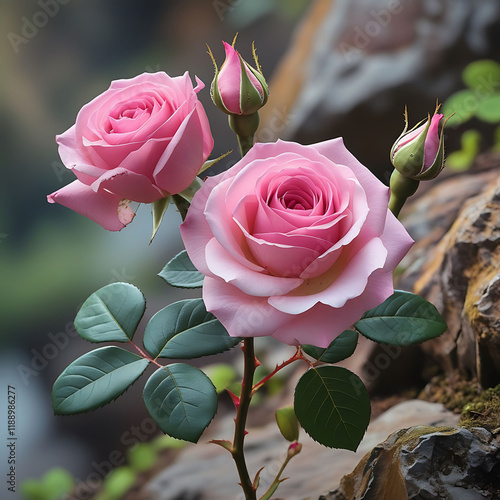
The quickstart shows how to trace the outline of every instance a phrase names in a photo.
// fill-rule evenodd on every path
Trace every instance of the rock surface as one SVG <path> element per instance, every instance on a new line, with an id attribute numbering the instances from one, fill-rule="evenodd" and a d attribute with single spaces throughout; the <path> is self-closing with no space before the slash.
<path id="1" fill-rule="evenodd" d="M 403 280 L 404 285 L 409 286 L 412 278 L 419 277 L 414 284 L 414 291 L 436 305 L 447 321 L 448 329 L 440 338 L 422 344 L 422 349 L 437 361 L 447 375 L 458 369 L 466 379 L 477 378 L 484 387 L 496 386 L 500 381 L 500 179 L 500 158 L 496 167 L 484 173 L 456 176 L 439 183 L 413 204 L 404 223 L 412 235 L 419 241 L 408 257 L 408 261 L 413 261 Z M 462 205 L 454 221 L 451 199 L 456 207 L 462 199 Z M 466 192 L 473 196 L 464 199 Z"/>
<path id="2" fill-rule="evenodd" d="M 396 432 L 366 455 L 351 473 L 342 478 L 340 488 L 321 498 L 321 500 L 359 500 L 363 499 L 390 500 L 422 500 L 426 499 L 465 500 L 498 499 L 500 494 L 500 445 L 487 430 L 479 428 L 469 430 L 459 427 L 440 427 L 417 426 Z"/>
<path id="3" fill-rule="evenodd" d="M 356 453 L 343 450 L 328 449 L 315 442 L 302 431 L 300 441 L 303 445 L 302 452 L 289 463 L 284 476 L 290 478 L 281 485 L 275 497 L 290 500 L 314 499 L 338 485 L 341 477 L 350 471 L 365 453 L 396 430 L 414 425 L 456 425 L 458 417 L 445 410 L 442 405 L 422 401 L 414 400 L 398 404 L 387 411 L 371 423 L 365 436 Z M 238 500 L 243 498 L 240 489 L 237 485 L 236 472 L 228 452 L 217 446 L 200 444 L 195 446 L 190 446 L 181 453 L 174 464 L 154 477 L 142 492 L 141 500 Z M 258 429 L 251 429 L 247 439 L 246 455 L 249 469 L 253 475 L 260 467 L 266 466 L 261 475 L 261 494 L 267 489 L 281 465 L 288 445 L 281 436 L 275 422 Z M 230 417 L 218 432 L 216 438 L 226 438 L 232 434 L 232 421 Z"/>
<path id="4" fill-rule="evenodd" d="M 271 81 L 269 102 L 261 111 L 261 126 L 259 140 L 292 139 L 305 144 L 343 135 L 347 145 L 361 161 L 380 174 L 388 167 L 388 150 L 403 128 L 402 117 L 404 106 L 408 105 L 410 120 L 415 123 L 434 109 L 436 98 L 442 100 L 463 87 L 460 74 L 467 63 L 480 58 L 497 58 L 500 28 L 500 3 L 496 0 L 342 0 L 318 0 L 313 4 Z"/>

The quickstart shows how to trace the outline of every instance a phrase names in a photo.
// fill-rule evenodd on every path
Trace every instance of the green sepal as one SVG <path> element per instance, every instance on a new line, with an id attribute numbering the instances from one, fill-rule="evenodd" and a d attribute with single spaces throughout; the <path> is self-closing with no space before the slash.
<path id="1" fill-rule="evenodd" d="M 198 175 L 202 173 L 214 165 L 227 156 L 233 151 L 231 150 L 221 155 L 217 158 L 216 159 L 208 160 L 204 163 L 199 172 Z"/>
<path id="2" fill-rule="evenodd" d="M 178 196 L 181 196 L 182 198 L 190 203 L 192 202 L 194 196 L 199 189 L 203 186 L 203 182 L 199 177 L 195 177 L 192 183 L 186 189 L 179 193 L 178 192 Z"/>
<path id="3" fill-rule="evenodd" d="M 151 203 L 152 211 L 153 229 L 152 234 L 150 241 L 150 245 L 153 240 L 160 226 L 169 204 L 170 200 L 170 196 L 167 197 L 157 200 Z"/>

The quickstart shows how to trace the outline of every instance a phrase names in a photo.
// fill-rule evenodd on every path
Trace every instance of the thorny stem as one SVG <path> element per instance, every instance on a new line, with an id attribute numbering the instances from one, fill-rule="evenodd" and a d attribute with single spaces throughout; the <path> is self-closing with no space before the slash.
<path id="1" fill-rule="evenodd" d="M 277 365 L 273 372 L 268 375 L 255 384 L 252 389 L 252 397 L 256 393 L 258 389 L 277 373 L 284 368 L 294 362 L 298 360 L 303 360 L 310 364 L 311 364 L 303 355 L 300 347 L 297 347 L 296 353 L 290 358 L 279 365 Z"/>
<path id="2" fill-rule="evenodd" d="M 240 483 L 245 495 L 245 500 L 256 500 L 256 492 L 249 475 L 244 455 L 244 448 L 245 428 L 249 405 L 253 394 L 252 391 L 253 378 L 256 366 L 254 351 L 254 338 L 247 338 L 243 340 L 244 366 L 244 372 L 241 389 L 241 393 L 235 421 L 235 430 L 233 444 L 231 452 L 237 468 L 241 483 Z"/>

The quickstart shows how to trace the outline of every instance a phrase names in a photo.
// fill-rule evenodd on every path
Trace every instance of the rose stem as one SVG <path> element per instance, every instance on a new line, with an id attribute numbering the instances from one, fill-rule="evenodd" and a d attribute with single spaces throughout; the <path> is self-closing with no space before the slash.
<path id="1" fill-rule="evenodd" d="M 231 452 L 237 468 L 243 491 L 244 491 L 246 500 L 256 500 L 256 492 L 250 478 L 245 460 L 243 446 L 244 448 L 245 428 L 249 405 L 252 397 L 252 392 L 253 378 L 256 366 L 254 351 L 254 338 L 244 338 L 242 348 L 244 356 L 244 373 L 242 382 L 240 399 L 235 420 L 235 430 L 233 444 Z"/>
<path id="2" fill-rule="evenodd" d="M 259 123 L 259 118 L 258 111 L 250 115 L 229 115 L 228 120 L 230 128 L 234 131 L 237 136 L 242 158 L 251 149 L 254 143 L 254 135 L 257 130 Z"/>
<path id="3" fill-rule="evenodd" d="M 404 176 L 394 169 L 390 179 L 390 198 L 388 207 L 397 218 L 401 210 L 408 198 L 414 194 L 417 190 L 419 185 L 419 181 Z"/>
<path id="4" fill-rule="evenodd" d="M 284 368 L 294 362 L 298 360 L 303 360 L 312 366 L 309 362 L 303 355 L 300 346 L 297 349 L 295 354 L 290 358 L 279 365 L 277 365 L 273 372 L 266 376 L 253 386 L 252 391 L 252 397 L 256 393 L 258 389 L 277 373 Z"/>
<path id="5" fill-rule="evenodd" d="M 254 139 L 253 135 L 251 136 L 244 137 L 240 136 L 237 136 L 240 149 L 242 157 L 251 149 L 254 143 Z"/>

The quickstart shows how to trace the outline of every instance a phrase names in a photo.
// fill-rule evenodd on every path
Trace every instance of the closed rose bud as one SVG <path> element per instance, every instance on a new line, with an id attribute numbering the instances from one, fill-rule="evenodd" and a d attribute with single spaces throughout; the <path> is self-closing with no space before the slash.
<path id="1" fill-rule="evenodd" d="M 268 97 L 268 86 L 262 74 L 254 50 L 254 57 L 257 69 L 250 66 L 231 45 L 223 42 L 226 54 L 226 58 L 219 71 L 212 54 L 209 52 L 214 63 L 215 69 L 215 76 L 212 83 L 211 92 L 213 102 L 224 112 L 231 115 L 251 115 L 258 111 L 266 102 Z"/>
<path id="2" fill-rule="evenodd" d="M 408 124 L 407 115 L 405 109 L 405 129 L 401 135 L 394 144 L 391 150 L 391 159 L 392 163 L 398 172 L 405 177 L 417 180 L 429 180 L 435 178 L 440 172 L 444 165 L 444 146 L 443 133 L 445 122 L 443 115 L 438 113 L 438 106 L 433 116 L 428 118 L 426 123 L 422 125 L 418 124 L 411 130 L 407 132 Z"/>
<path id="3" fill-rule="evenodd" d="M 299 436 L 299 428 L 298 421 L 292 406 L 288 406 L 277 410 L 275 413 L 276 420 L 280 431 L 284 438 L 291 442 L 297 441 Z"/>

